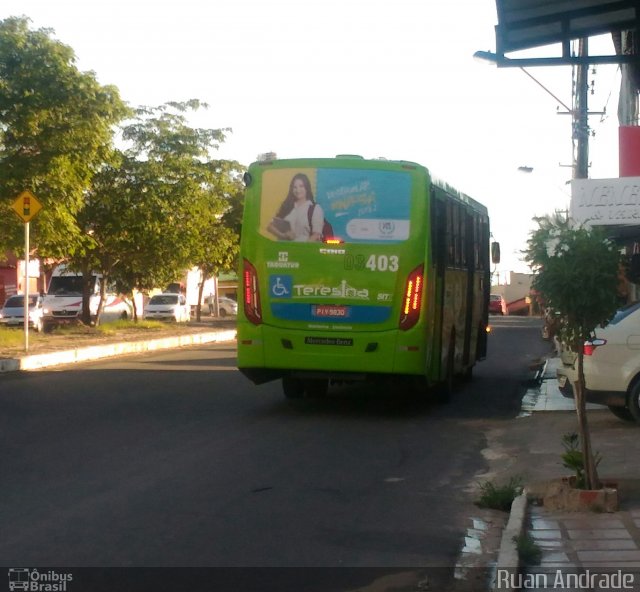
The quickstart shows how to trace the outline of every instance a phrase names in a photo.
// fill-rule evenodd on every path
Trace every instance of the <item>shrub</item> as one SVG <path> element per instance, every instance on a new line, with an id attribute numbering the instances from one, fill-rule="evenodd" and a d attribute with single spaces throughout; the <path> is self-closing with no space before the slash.
<path id="1" fill-rule="evenodd" d="M 475 503 L 480 507 L 506 511 L 510 510 L 513 500 L 521 494 L 523 489 L 522 483 L 522 479 L 518 477 L 511 477 L 508 483 L 501 485 L 497 485 L 490 481 L 480 484 L 481 494 L 480 499 Z"/>

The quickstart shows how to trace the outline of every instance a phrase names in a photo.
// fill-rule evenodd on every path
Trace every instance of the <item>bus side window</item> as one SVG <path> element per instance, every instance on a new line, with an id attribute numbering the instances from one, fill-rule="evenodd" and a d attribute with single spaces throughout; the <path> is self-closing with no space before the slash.
<path id="1" fill-rule="evenodd" d="M 461 231 L 460 233 L 461 223 L 460 206 L 457 204 L 453 204 L 453 223 L 454 253 L 454 267 L 461 267 L 462 252 L 461 245 Z"/>
<path id="2" fill-rule="evenodd" d="M 442 274 L 445 266 L 448 262 L 449 253 L 448 248 L 448 239 L 447 210 L 445 204 L 441 199 L 436 199 L 434 190 L 432 194 L 431 209 L 431 213 L 433 220 L 432 228 L 435 230 L 431 234 L 432 245 L 431 246 L 435 265 L 439 274 Z"/>
<path id="3" fill-rule="evenodd" d="M 460 264 L 466 270 L 469 259 L 469 246 L 468 239 L 470 235 L 467 233 L 468 223 L 468 214 L 465 207 L 459 207 L 459 222 L 460 244 Z"/>
<path id="4" fill-rule="evenodd" d="M 452 202 L 448 201 L 446 205 L 446 229 L 447 257 L 447 266 L 455 266 L 455 244 L 454 221 L 454 211 Z"/>
<path id="5" fill-rule="evenodd" d="M 489 241 L 490 231 L 488 218 L 483 217 L 482 222 L 482 236 L 481 253 L 482 269 L 487 271 L 490 267 L 489 258 L 489 248 L 490 250 Z"/>
<path id="6" fill-rule="evenodd" d="M 473 255 L 474 267 L 477 271 L 482 269 L 480 255 L 480 246 L 481 228 L 479 216 L 476 214 L 474 214 L 473 219 Z"/>

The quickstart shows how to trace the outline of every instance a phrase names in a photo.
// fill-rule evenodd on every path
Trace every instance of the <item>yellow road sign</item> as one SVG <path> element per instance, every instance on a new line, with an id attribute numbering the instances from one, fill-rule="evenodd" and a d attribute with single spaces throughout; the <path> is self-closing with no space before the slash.
<path id="1" fill-rule="evenodd" d="M 37 199 L 29 190 L 24 190 L 12 204 L 12 208 L 16 213 L 25 223 L 30 221 L 42 208 L 42 204 Z"/>

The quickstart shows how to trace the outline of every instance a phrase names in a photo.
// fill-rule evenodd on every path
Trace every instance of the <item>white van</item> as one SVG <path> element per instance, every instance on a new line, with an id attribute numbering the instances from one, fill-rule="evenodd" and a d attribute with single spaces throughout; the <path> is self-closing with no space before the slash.
<path id="1" fill-rule="evenodd" d="M 43 323 L 45 331 L 57 325 L 74 322 L 81 318 L 82 312 L 82 273 L 71 271 L 64 265 L 59 265 L 53 271 L 43 305 Z M 105 297 L 103 312 L 101 319 L 105 321 L 130 318 L 132 314 L 132 305 L 126 298 L 116 293 L 114 289 L 108 288 Z M 90 311 L 93 322 L 96 318 L 100 299 L 100 274 L 93 273 L 91 280 Z"/>

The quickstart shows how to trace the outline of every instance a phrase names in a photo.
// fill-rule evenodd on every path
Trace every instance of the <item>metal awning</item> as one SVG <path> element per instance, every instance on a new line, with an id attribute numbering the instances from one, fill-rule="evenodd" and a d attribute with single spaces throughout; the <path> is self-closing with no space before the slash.
<path id="1" fill-rule="evenodd" d="M 546 65 L 559 64 L 575 64 L 585 60 L 591 63 L 618 63 L 637 60 L 637 55 L 590 56 L 585 59 L 571 55 L 570 43 L 574 40 L 606 33 L 613 33 L 629 30 L 640 30 L 640 0 L 496 0 L 498 23 L 496 27 L 496 55 L 499 65 L 533 65 L 523 63 L 521 59 L 515 58 L 518 63 L 506 64 L 514 59 L 507 57 L 509 53 L 552 44 L 562 44 L 562 57 L 542 58 Z M 538 58 L 537 65 L 543 65 Z"/>

